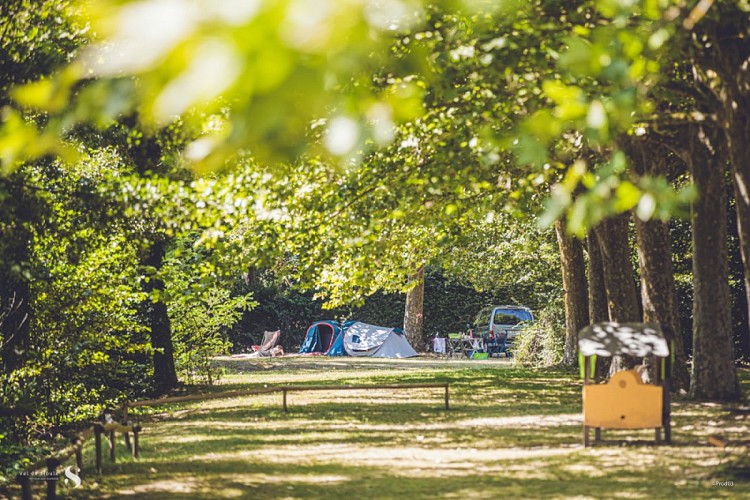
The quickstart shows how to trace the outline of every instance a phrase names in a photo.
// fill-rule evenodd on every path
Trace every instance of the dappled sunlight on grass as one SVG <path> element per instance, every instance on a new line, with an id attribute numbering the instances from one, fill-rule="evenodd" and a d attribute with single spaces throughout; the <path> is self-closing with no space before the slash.
<path id="1" fill-rule="evenodd" d="M 183 404 L 157 409 L 160 417 L 143 416 L 142 459 L 123 458 L 98 479 L 87 469 L 83 487 L 65 492 L 74 498 L 124 497 L 153 498 L 493 498 L 512 496 L 520 498 L 563 497 L 596 498 L 700 498 L 735 497 L 750 493 L 750 486 L 734 472 L 741 447 L 722 449 L 707 444 L 708 436 L 719 433 L 731 442 L 750 436 L 748 417 L 731 415 L 720 405 L 695 404 L 680 400 L 673 405 L 675 446 L 653 446 L 654 431 L 603 431 L 605 443 L 589 449 L 581 448 L 581 383 L 573 374 L 560 371 L 536 371 L 496 364 L 474 365 L 441 361 L 398 363 L 336 362 L 337 370 L 329 370 L 323 359 L 308 368 L 296 357 L 285 371 L 283 361 L 273 360 L 272 369 L 229 375 L 220 389 L 249 388 L 277 384 L 364 384 L 451 381 L 451 411 L 444 411 L 440 389 L 290 392 L 288 413 L 282 413 L 280 393 Z M 713 488 L 714 480 L 735 480 L 733 488 Z"/>

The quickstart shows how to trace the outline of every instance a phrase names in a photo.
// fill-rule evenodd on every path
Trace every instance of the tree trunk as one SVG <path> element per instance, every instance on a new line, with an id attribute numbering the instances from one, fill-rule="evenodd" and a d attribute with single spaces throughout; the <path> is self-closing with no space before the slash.
<path id="1" fill-rule="evenodd" d="M 166 305 L 163 299 L 163 292 L 165 288 L 164 282 L 152 275 L 148 282 L 144 284 L 144 291 L 149 294 L 143 305 L 147 323 L 150 329 L 151 344 L 154 351 L 153 357 L 154 377 L 154 389 L 160 394 L 165 393 L 177 386 L 178 381 L 174 361 L 170 322 Z M 151 243 L 142 260 L 142 264 L 153 268 L 157 271 L 161 269 L 166 250 L 166 241 L 159 240 Z M 157 301 L 151 300 L 156 290 L 159 296 Z"/>
<path id="2" fill-rule="evenodd" d="M 750 100 L 747 96 L 748 89 L 742 96 L 735 96 L 724 103 L 728 120 L 724 128 L 726 134 L 732 170 L 737 218 L 737 227 L 744 272 L 744 283 L 748 309 L 747 314 L 748 321 L 746 334 L 743 340 L 745 354 L 750 356 L 750 110 Z M 731 103 L 739 103 L 739 106 L 744 106 L 741 112 L 736 111 Z"/>
<path id="3" fill-rule="evenodd" d="M 634 278 L 634 272 L 630 257 L 629 236 L 629 214 L 623 214 L 602 221 L 594 230 L 598 240 L 602 257 L 604 282 L 606 291 L 609 320 L 615 322 L 636 322 L 640 320 L 639 305 Z M 623 356 L 618 356 L 613 358 L 610 368 L 610 374 L 636 366 L 635 359 Z"/>
<path id="4" fill-rule="evenodd" d="M 690 381 L 689 372 L 682 339 L 679 328 L 679 319 L 672 264 L 671 238 L 667 224 L 661 221 L 653 220 L 645 222 L 636 217 L 635 221 L 641 279 L 641 293 L 644 321 L 660 325 L 674 353 L 674 362 L 672 366 L 672 381 L 671 388 L 675 391 L 688 390 Z"/>
<path id="5" fill-rule="evenodd" d="M 417 272 L 412 279 L 417 284 L 407 292 L 404 319 L 404 332 L 409 343 L 417 350 L 423 350 L 423 317 L 424 295 L 424 280 L 425 268 L 423 265 Z"/>
<path id="6" fill-rule="evenodd" d="M 577 361 L 577 353 L 578 331 L 589 324 L 587 288 L 583 247 L 580 241 L 567 235 L 565 222 L 561 219 L 555 222 L 555 227 L 560 255 L 562 271 L 565 307 L 566 337 L 564 350 L 563 365 L 574 366 Z"/>
<path id="7" fill-rule="evenodd" d="M 679 317 L 673 272 L 671 235 L 667 224 L 659 220 L 642 221 L 639 217 L 635 217 L 635 223 L 641 281 L 641 300 L 643 311 L 644 322 L 659 324 L 673 351 L 674 361 L 672 365 L 672 382 L 670 386 L 673 391 L 688 390 L 690 381 L 689 372 L 679 325 Z M 634 173 L 640 176 L 663 176 L 670 177 L 670 152 L 661 141 L 653 142 L 647 136 L 639 139 L 634 137 L 625 141 L 623 145 L 631 160 Z M 657 368 L 649 358 L 644 361 L 653 380 Z"/>
<path id="8" fill-rule="evenodd" d="M 702 124 L 692 125 L 689 144 L 689 151 L 684 158 L 690 169 L 693 180 L 698 192 L 698 198 L 691 206 L 694 298 L 693 311 L 693 361 L 690 392 L 691 398 L 703 400 L 736 400 L 741 395 L 736 371 L 732 341 L 730 292 L 728 280 L 727 233 L 727 202 L 725 181 L 726 157 L 719 131 Z"/>
<path id="9" fill-rule="evenodd" d="M 31 291 L 28 274 L 28 264 L 31 259 L 31 249 L 33 235 L 29 227 L 30 222 L 41 216 L 37 213 L 37 200 L 23 188 L 24 178 L 20 175 L 14 175 L 0 179 L 0 201 L 4 201 L 0 209 L 0 279 L 0 360 L 5 374 L 24 366 L 29 344 L 31 307 Z"/>
<path id="10" fill-rule="evenodd" d="M 603 221 L 594 229 L 601 253 L 604 282 L 607 298 L 608 314 L 610 321 L 621 322 L 639 321 L 640 317 L 637 295 L 634 278 L 634 272 L 630 258 L 629 237 L 628 232 L 629 214 L 623 214 Z"/>
<path id="11" fill-rule="evenodd" d="M 737 228 L 739 236 L 740 246 L 744 272 L 744 283 L 746 299 L 748 324 L 746 325 L 747 331 L 743 342 L 744 346 L 743 351 L 746 356 L 750 356 L 750 157 L 744 172 L 740 172 L 733 159 L 733 171 L 737 217 Z"/>
<path id="12" fill-rule="evenodd" d="M 713 7 L 714 15 L 708 17 L 696 26 L 695 40 L 704 40 L 703 46 L 695 53 L 694 67 L 696 79 L 711 91 L 716 100 L 710 103 L 713 107 L 710 112 L 720 111 L 721 127 L 725 135 L 734 183 L 740 251 L 743 263 L 748 322 L 742 343 L 745 354 L 750 354 L 750 76 L 748 66 L 750 59 L 750 45 L 747 40 L 750 29 L 750 19 L 737 2 L 717 2 Z"/>
<path id="13" fill-rule="evenodd" d="M 4 373 L 9 373 L 23 366 L 29 341 L 29 322 L 31 311 L 29 304 L 30 291 L 28 282 L 24 280 L 16 280 L 8 287 L 9 282 L 4 283 L 0 295 L 0 319 L 0 359 Z"/>
<path id="14" fill-rule="evenodd" d="M 591 324 L 607 321 L 609 317 L 607 303 L 606 287 L 604 283 L 603 264 L 599 242 L 594 231 L 591 231 L 587 238 L 587 245 L 589 261 L 588 274 L 588 292 L 589 318 Z"/>
<path id="15" fill-rule="evenodd" d="M 248 287 L 254 287 L 256 283 L 256 279 L 257 271 L 255 266 L 248 266 L 246 273 L 243 273 L 242 276 L 243 280 Z"/>

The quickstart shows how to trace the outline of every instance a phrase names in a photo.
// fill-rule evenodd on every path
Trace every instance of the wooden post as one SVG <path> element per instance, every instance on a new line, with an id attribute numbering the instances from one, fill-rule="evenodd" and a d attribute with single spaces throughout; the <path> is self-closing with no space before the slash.
<path id="1" fill-rule="evenodd" d="M 47 467 L 47 475 L 46 479 L 47 487 L 47 500 L 54 500 L 57 498 L 56 493 L 56 489 L 58 480 L 57 473 L 57 468 L 60 464 L 60 462 L 57 458 L 51 457 L 45 460 Z"/>
<path id="2" fill-rule="evenodd" d="M 22 496 L 22 500 L 32 500 L 32 492 L 29 475 L 24 473 L 16 475 L 16 482 L 21 486 Z"/>
<path id="3" fill-rule="evenodd" d="M 449 404 L 449 383 L 446 383 L 445 386 L 445 410 L 447 411 L 450 409 Z"/>
<path id="4" fill-rule="evenodd" d="M 667 444 L 671 444 L 671 372 L 672 368 L 671 363 L 671 357 L 667 356 L 663 361 L 665 368 L 665 375 L 661 384 L 663 392 L 663 414 L 662 423 L 664 430 L 664 442 Z"/>
<path id="5" fill-rule="evenodd" d="M 594 360 L 594 383 L 597 384 L 601 383 L 602 377 L 601 368 L 601 364 L 598 360 Z M 601 438 L 602 431 L 600 427 L 596 427 L 594 430 L 594 442 L 597 443 L 601 441 L 602 437 Z"/>
<path id="6" fill-rule="evenodd" d="M 283 412 L 286 413 L 287 413 L 287 389 L 285 388 L 282 389 L 283 395 Z"/>
<path id="7" fill-rule="evenodd" d="M 124 432 L 123 434 L 126 447 L 128 451 L 132 452 L 132 447 L 130 437 L 128 432 Z"/>
<path id="8" fill-rule="evenodd" d="M 132 427 L 133 433 L 133 448 L 132 453 L 134 458 L 139 458 L 139 433 L 141 429 L 137 424 Z"/>
<path id="9" fill-rule="evenodd" d="M 114 463 L 116 459 L 115 455 L 116 441 L 115 430 L 110 430 L 109 433 L 110 455 L 110 461 Z"/>
<path id="10" fill-rule="evenodd" d="M 600 384 L 602 377 L 601 368 L 601 364 L 597 359 L 593 361 L 594 374 L 594 378 L 593 382 L 596 384 Z M 594 430 L 594 442 L 597 443 L 601 441 L 601 428 L 597 426 Z"/>
<path id="11" fill-rule="evenodd" d="M 103 427 L 99 424 L 95 424 L 94 428 L 95 432 L 95 442 L 96 464 L 96 470 L 97 474 L 102 474 L 102 437 Z"/>
<path id="12" fill-rule="evenodd" d="M 591 361 L 589 356 L 584 356 L 584 378 L 583 385 L 585 386 L 589 384 L 590 372 L 590 365 Z M 590 443 L 589 432 L 589 427 L 585 425 L 585 407 L 584 410 L 584 415 L 583 438 L 583 443 L 584 447 L 589 447 Z"/>
<path id="13" fill-rule="evenodd" d="M 593 363 L 593 368 L 594 372 L 593 379 L 593 383 L 597 384 L 601 383 L 602 379 L 602 363 L 599 361 L 604 358 L 597 356 L 592 360 L 590 360 L 590 363 Z M 588 369 L 591 370 L 591 364 Z M 592 383 L 591 379 L 589 382 Z"/>

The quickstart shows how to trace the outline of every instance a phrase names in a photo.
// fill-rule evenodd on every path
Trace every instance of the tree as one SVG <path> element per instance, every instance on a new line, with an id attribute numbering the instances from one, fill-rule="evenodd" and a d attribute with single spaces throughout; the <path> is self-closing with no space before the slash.
<path id="1" fill-rule="evenodd" d="M 635 216 L 635 224 L 641 285 L 641 298 L 644 321 L 659 324 L 670 343 L 674 360 L 672 367 L 672 390 L 687 390 L 689 386 L 689 372 L 680 330 L 672 260 L 672 249 L 670 232 L 666 222 L 656 219 L 645 221 Z M 631 159 L 634 173 L 639 176 L 645 176 L 675 178 L 674 174 L 670 172 L 670 162 L 674 163 L 671 153 L 661 141 L 646 137 L 631 137 L 624 147 Z"/>
<path id="2" fill-rule="evenodd" d="M 0 191 L 3 208 L 0 218 L 0 309 L 0 355 L 4 372 L 9 373 L 23 365 L 29 340 L 29 323 L 31 312 L 30 302 L 31 298 L 29 283 L 31 276 L 29 265 L 32 233 L 29 229 L 29 224 L 40 219 L 40 210 L 38 199 L 22 185 L 22 175 L 15 175 L 8 178 L 0 178 Z"/>
<path id="3" fill-rule="evenodd" d="M 595 232 L 592 231 L 588 234 L 586 242 L 586 248 L 588 255 L 588 275 L 587 273 L 588 289 L 589 318 L 591 324 L 608 321 L 608 310 L 606 292 L 606 288 L 604 284 L 603 265 L 600 245 Z"/>
<path id="4" fill-rule="evenodd" d="M 404 318 L 404 332 L 410 343 L 420 349 L 423 344 L 424 300 L 424 280 L 425 266 L 421 266 L 411 280 L 415 283 L 413 287 L 407 291 Z"/>
<path id="5" fill-rule="evenodd" d="M 737 211 L 737 222 L 742 260 L 744 265 L 745 289 L 750 321 L 750 119 L 746 110 L 750 108 L 748 93 L 750 86 L 750 73 L 747 69 L 747 61 L 750 56 L 750 48 L 746 42 L 750 27 L 747 13 L 750 8 L 746 2 L 719 2 L 703 17 L 691 23 L 695 38 L 690 42 L 691 58 L 696 76 L 706 84 L 703 88 L 704 92 L 711 95 L 718 122 L 723 130 L 734 188 Z"/>
<path id="6" fill-rule="evenodd" d="M 594 229 L 602 257 L 604 285 L 606 290 L 609 317 L 610 321 L 623 323 L 640 321 L 641 315 L 637 298 L 633 267 L 630 258 L 629 235 L 629 213 L 601 221 Z M 618 356 L 613 358 L 610 368 L 610 375 L 620 370 L 634 367 L 634 360 L 624 356 Z"/>
<path id="7" fill-rule="evenodd" d="M 0 347 L 0 358 L 6 374 L 23 365 L 29 338 L 29 326 L 32 314 L 29 282 L 32 278 L 30 255 L 33 232 L 30 227 L 40 222 L 44 209 L 38 193 L 26 188 L 24 174 L 7 176 L 10 172 L 5 163 L 0 168 L 0 263 Z M 27 83 L 48 75 L 67 62 L 75 51 L 85 40 L 85 27 L 74 18 L 70 1 L 55 2 L 51 1 L 38 2 L 33 6 L 25 0 L 9 0 L 0 6 L 0 106 L 6 106 L 11 100 L 10 94 L 13 87 Z M 3 118 L 3 128 L 24 127 L 11 116 Z M 0 134 L 0 146 L 4 149 L 8 148 L 8 137 Z"/>
<path id="8" fill-rule="evenodd" d="M 166 250 L 167 242 L 161 239 L 151 243 L 145 250 L 141 261 L 142 265 L 152 269 L 154 274 L 145 278 L 143 288 L 147 295 L 141 307 L 149 329 L 153 351 L 154 385 L 157 392 L 163 394 L 176 387 L 178 382 L 174 359 L 171 323 L 163 297 L 165 289 L 165 283 L 156 273 L 162 268 Z"/>
<path id="9" fill-rule="evenodd" d="M 691 138 L 689 152 L 684 158 L 690 169 L 691 175 L 699 194 L 691 209 L 693 253 L 694 304 L 693 341 L 693 361 L 690 394 L 694 399 L 733 400 L 739 398 L 740 392 L 734 360 L 732 341 L 727 259 L 727 207 L 725 179 L 726 149 L 721 140 L 720 131 L 708 124 L 690 126 Z"/>
<path id="10" fill-rule="evenodd" d="M 582 243 L 578 239 L 570 237 L 566 230 L 563 219 L 558 219 L 555 224 L 556 231 L 560 253 L 566 314 L 566 337 L 563 364 L 571 366 L 577 362 L 578 342 L 578 332 L 589 324 L 589 315 L 588 292 Z"/>
<path id="11" fill-rule="evenodd" d="M 222 371 L 211 362 L 214 356 L 227 354 L 231 345 L 228 333 L 246 312 L 258 305 L 252 298 L 252 293 L 235 293 L 234 286 L 238 280 L 236 275 L 218 272 L 206 273 L 204 267 L 210 261 L 215 250 L 195 245 L 198 234 L 193 234 L 179 239 L 166 254 L 162 268 L 164 279 L 172 285 L 172 291 L 163 298 L 167 306 L 173 334 L 174 354 L 176 369 L 181 379 L 189 383 L 204 382 L 212 385 Z M 229 268 L 239 268 L 237 254 L 231 249 L 227 249 L 224 258 L 234 264 Z"/>

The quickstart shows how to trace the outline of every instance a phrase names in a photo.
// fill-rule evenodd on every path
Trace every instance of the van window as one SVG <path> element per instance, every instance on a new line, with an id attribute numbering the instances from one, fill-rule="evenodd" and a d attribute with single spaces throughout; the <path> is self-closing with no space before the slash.
<path id="1" fill-rule="evenodd" d="M 500 325 L 516 325 L 524 321 L 530 321 L 533 319 L 531 315 L 527 310 L 519 309 L 498 309 L 494 311 L 493 324 Z"/>
<path id="2" fill-rule="evenodd" d="M 519 324 L 522 320 L 514 315 L 501 312 L 496 312 L 493 320 L 493 324 L 498 325 L 515 325 Z"/>
<path id="3" fill-rule="evenodd" d="M 492 307 L 484 307 L 479 313 L 473 323 L 474 327 L 489 326 L 491 316 L 492 312 Z"/>

